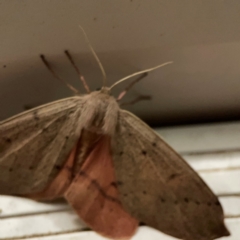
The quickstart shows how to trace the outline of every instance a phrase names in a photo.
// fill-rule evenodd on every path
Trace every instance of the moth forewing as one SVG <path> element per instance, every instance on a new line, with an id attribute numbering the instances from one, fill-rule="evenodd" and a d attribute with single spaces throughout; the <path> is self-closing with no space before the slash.
<path id="1" fill-rule="evenodd" d="M 66 159 L 69 153 L 73 147 L 79 136 L 78 120 L 81 111 L 82 97 L 71 97 L 35 108 L 8 119 L 0 123 L 0 170 L 1 174 L 0 183 L 0 194 L 26 194 L 41 190 L 54 178 Z"/>
<path id="2" fill-rule="evenodd" d="M 113 162 L 120 195 L 120 199 L 126 211 L 142 222 L 172 236 L 183 239 L 213 239 L 224 236 L 228 236 L 229 233 L 224 224 L 224 217 L 222 208 L 217 198 L 193 169 L 167 144 L 149 127 L 138 118 L 129 112 L 121 110 L 118 124 L 119 130 L 112 141 L 113 153 Z"/>

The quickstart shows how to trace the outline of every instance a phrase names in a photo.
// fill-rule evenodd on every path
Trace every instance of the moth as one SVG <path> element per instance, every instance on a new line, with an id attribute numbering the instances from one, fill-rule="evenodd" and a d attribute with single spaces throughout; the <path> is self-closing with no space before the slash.
<path id="1" fill-rule="evenodd" d="M 95 231 L 111 239 L 130 239 L 134 234 L 140 222 L 159 230 L 178 239 L 193 240 L 209 240 L 230 235 L 224 224 L 224 217 L 221 205 L 217 198 L 205 183 L 191 167 L 157 134 L 148 126 L 137 117 L 129 112 L 120 108 L 119 101 L 126 93 L 130 86 L 122 92 L 116 100 L 111 94 L 112 87 L 136 75 L 151 71 L 168 63 L 149 69 L 135 73 L 118 81 L 110 87 L 105 85 L 106 74 L 84 31 L 82 31 L 102 71 L 104 78 L 104 85 L 100 90 L 91 92 L 70 54 L 66 51 L 66 55 L 78 72 L 88 94 L 80 94 L 31 109 L 8 119 L 0 123 L 0 194 L 15 195 L 26 197 L 38 200 L 51 200 L 61 197 L 65 198 L 83 221 Z M 59 79 L 46 60 L 44 56 L 41 56 L 48 69 Z M 77 91 L 72 86 L 68 85 L 72 90 Z"/>

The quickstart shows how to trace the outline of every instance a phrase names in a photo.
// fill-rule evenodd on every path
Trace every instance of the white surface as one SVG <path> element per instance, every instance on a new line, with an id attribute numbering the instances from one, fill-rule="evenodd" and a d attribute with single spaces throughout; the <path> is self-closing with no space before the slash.
<path id="1" fill-rule="evenodd" d="M 178 127 L 164 128 L 159 130 L 159 132 L 164 139 L 174 148 L 179 152 L 185 155 L 193 153 L 195 155 L 198 153 L 214 152 L 214 154 L 218 152 L 238 150 L 240 153 L 240 126 L 239 122 L 232 122 L 230 123 L 209 124 L 201 125 L 196 125 L 192 127 Z"/>
<path id="2" fill-rule="evenodd" d="M 206 126 L 202 126 L 178 128 L 159 129 L 158 132 L 163 133 L 167 141 L 175 146 L 176 150 L 184 150 L 186 158 L 192 167 L 199 172 L 202 177 L 219 196 L 225 212 L 225 221 L 232 235 L 224 240 L 240 240 L 240 152 L 231 150 L 236 148 L 238 140 L 236 132 L 233 128 L 240 129 L 240 123 L 233 124 L 218 124 Z M 66 204 L 62 203 L 49 204 L 36 202 L 26 199 L 3 196 L 0 199 L 0 207 L 2 211 L 0 215 L 0 239 L 58 240 L 100 240 L 105 239 L 91 231 L 80 231 L 85 227 L 80 221 L 77 216 Z M 175 239 L 148 227 L 140 227 L 133 240 L 171 240 Z M 222 141 L 228 142 L 228 145 L 223 148 Z M 201 137 L 196 133 L 202 133 Z M 219 136 L 219 132 L 224 133 Z"/>
<path id="3" fill-rule="evenodd" d="M 76 0 L 67 1 L 63 0 L 0 0 L 0 120 L 23 110 L 24 105 L 37 105 L 71 95 L 70 91 L 52 77 L 40 61 L 39 54 L 45 54 L 56 70 L 62 77 L 74 84 L 83 92 L 83 88 L 79 82 L 77 76 L 62 52 L 69 48 L 93 90 L 102 85 L 102 77 L 98 67 L 86 45 L 78 27 L 79 23 L 84 27 L 107 72 L 109 84 L 133 72 L 154 66 L 164 62 L 172 60 L 174 64 L 167 66 L 152 73 L 129 93 L 129 97 L 134 98 L 140 93 L 145 94 L 150 94 L 153 98 L 151 102 L 146 101 L 131 107 L 133 111 L 142 117 L 159 124 L 163 122 L 198 121 L 213 119 L 239 117 L 240 101 L 240 67 L 240 0 L 205 0 L 201 1 L 177 0 L 107 0 L 103 1 L 95 0 L 80 1 Z M 119 88 L 124 88 L 124 83 Z"/>

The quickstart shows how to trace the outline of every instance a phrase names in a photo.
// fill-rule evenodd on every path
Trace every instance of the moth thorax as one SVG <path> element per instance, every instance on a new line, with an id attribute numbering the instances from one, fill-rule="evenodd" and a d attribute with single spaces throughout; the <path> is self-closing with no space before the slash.
<path id="1" fill-rule="evenodd" d="M 80 119 L 81 122 L 86 130 L 100 134 L 104 134 L 112 136 L 114 133 L 116 129 L 117 121 L 118 117 L 119 109 L 118 103 L 116 101 L 113 97 L 106 94 L 100 93 L 102 92 L 93 92 L 87 96 L 86 101 L 83 107 Z"/>

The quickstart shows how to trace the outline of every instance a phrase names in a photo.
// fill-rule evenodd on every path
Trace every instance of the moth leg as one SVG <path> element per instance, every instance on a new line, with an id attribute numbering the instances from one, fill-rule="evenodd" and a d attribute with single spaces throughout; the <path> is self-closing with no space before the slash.
<path id="1" fill-rule="evenodd" d="M 135 232 L 138 226 L 138 221 L 127 213 L 123 208 L 118 197 L 118 192 L 110 150 L 110 138 L 107 136 L 103 136 L 98 142 L 94 149 L 93 149 L 84 162 L 84 163 L 68 189 L 64 194 L 65 198 L 84 222 L 88 225 L 95 231 L 111 239 L 129 239 Z"/>
<path id="2" fill-rule="evenodd" d="M 148 74 L 149 73 L 144 73 L 141 75 L 127 86 L 119 95 L 117 98 L 117 101 L 120 101 L 131 88 L 138 82 L 142 79 L 146 77 Z"/>
<path id="3" fill-rule="evenodd" d="M 57 74 L 50 65 L 48 61 L 46 59 L 44 55 L 40 55 L 40 57 L 44 64 L 47 68 L 52 74 L 55 78 L 62 82 L 72 91 L 76 94 L 79 94 L 79 91 L 70 84 L 68 83 Z"/>
<path id="4" fill-rule="evenodd" d="M 90 94 L 90 91 L 89 86 L 88 86 L 84 77 L 81 73 L 81 72 L 75 63 L 71 55 L 67 49 L 65 52 L 65 53 L 67 57 L 78 74 L 80 79 L 83 84 L 84 87 L 88 94 L 89 92 Z"/>
<path id="5" fill-rule="evenodd" d="M 76 151 L 76 145 L 73 150 L 71 152 L 66 162 L 54 180 L 42 191 L 37 193 L 29 194 L 22 196 L 25 197 L 30 198 L 36 200 L 51 200 L 62 197 L 72 181 L 73 177 L 73 170 L 74 162 Z"/>
<path id="6" fill-rule="evenodd" d="M 149 95 L 141 95 L 136 98 L 128 102 L 124 102 L 119 105 L 121 106 L 132 105 L 140 101 L 145 100 L 150 100 L 153 98 Z"/>

